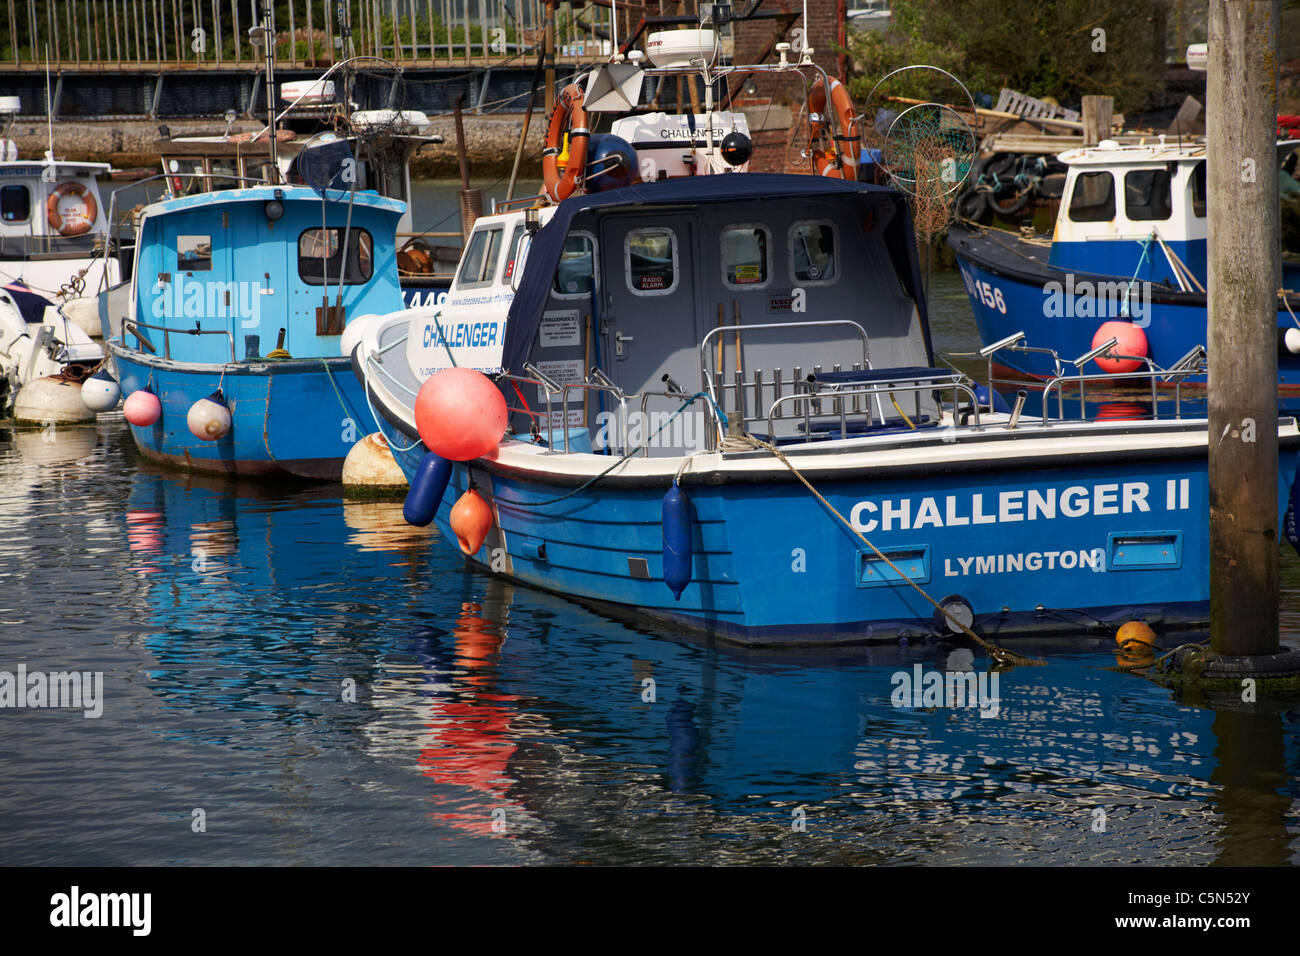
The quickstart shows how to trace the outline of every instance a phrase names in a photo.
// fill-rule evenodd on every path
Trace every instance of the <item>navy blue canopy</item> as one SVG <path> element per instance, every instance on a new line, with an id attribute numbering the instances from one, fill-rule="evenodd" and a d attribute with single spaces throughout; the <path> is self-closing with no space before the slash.
<path id="1" fill-rule="evenodd" d="M 25 322 L 30 323 L 39 323 L 43 321 L 45 310 L 54 303 L 30 289 L 27 285 L 20 280 L 14 280 L 0 287 L 0 294 L 7 295 L 18 308 Z"/>
<path id="2" fill-rule="evenodd" d="M 519 372 L 531 351 L 573 217 L 587 210 L 711 204 L 741 200 L 803 199 L 824 198 L 862 202 L 865 211 L 881 207 L 885 245 L 905 292 L 916 303 L 931 364 L 933 359 L 924 293 L 918 263 L 911 214 L 904 194 L 887 187 L 810 175 L 744 173 L 701 176 L 638 184 L 613 190 L 570 198 L 561 203 L 548 223 L 534 235 L 520 285 L 510 307 L 503 346 L 502 367 Z"/>

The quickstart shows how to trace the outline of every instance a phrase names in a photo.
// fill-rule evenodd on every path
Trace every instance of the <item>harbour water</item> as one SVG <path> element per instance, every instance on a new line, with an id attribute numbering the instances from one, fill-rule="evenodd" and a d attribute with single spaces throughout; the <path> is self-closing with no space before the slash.
<path id="1" fill-rule="evenodd" d="M 508 586 L 466 566 L 435 530 L 407 527 L 398 501 L 345 502 L 339 486 L 237 484 L 161 470 L 139 459 L 119 412 L 90 427 L 0 433 L 0 627 L 3 671 L 102 673 L 102 715 L 88 718 L 79 707 L 1 709 L 0 862 L 11 864 L 465 864 L 469 863 L 1298 864 L 1300 855 L 1300 709 L 1294 701 L 1242 710 L 1228 701 L 1179 701 L 1169 691 L 1119 671 L 1109 633 L 1015 645 L 1047 662 L 1000 672 L 975 705 L 915 697 L 910 685 L 969 668 L 990 677 L 987 657 L 941 641 L 837 651 L 747 653 L 613 621 L 549 594 Z M 958 275 L 936 275 L 932 295 L 936 344 L 950 353 L 974 351 L 978 344 Z M 1283 629 L 1293 645 L 1300 635 L 1300 559 L 1283 555 Z"/>

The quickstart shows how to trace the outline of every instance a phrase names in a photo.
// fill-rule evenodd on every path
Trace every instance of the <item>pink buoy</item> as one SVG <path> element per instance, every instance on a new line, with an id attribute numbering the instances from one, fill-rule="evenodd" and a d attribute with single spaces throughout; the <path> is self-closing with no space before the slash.
<path id="1" fill-rule="evenodd" d="M 150 427 L 161 417 L 161 403 L 157 396 L 147 388 L 142 388 L 129 395 L 123 405 L 124 416 L 130 424 L 140 427 Z"/>
<path id="2" fill-rule="evenodd" d="M 477 370 L 457 367 L 441 370 L 429 378 L 421 387 L 417 396 L 414 410 L 417 429 L 426 447 L 438 456 L 453 461 L 467 461 L 489 455 L 495 450 L 504 434 L 508 420 L 508 412 L 504 396 L 493 382 Z"/>
<path id="3" fill-rule="evenodd" d="M 209 396 L 194 403 L 187 412 L 187 426 L 193 435 L 203 441 L 216 441 L 226 436 L 231 430 L 232 418 L 230 410 L 224 399 L 221 388 Z"/>
<path id="4" fill-rule="evenodd" d="M 1148 357 L 1149 353 L 1149 345 L 1144 330 L 1128 321 L 1122 320 L 1112 320 L 1104 323 L 1098 328 L 1092 340 L 1093 349 L 1114 336 L 1117 340 L 1117 344 L 1111 351 L 1119 355 Z M 1123 373 L 1135 371 L 1142 367 L 1143 363 L 1135 359 L 1120 359 L 1101 357 L 1095 359 L 1097 366 L 1104 371 L 1114 373 Z"/>

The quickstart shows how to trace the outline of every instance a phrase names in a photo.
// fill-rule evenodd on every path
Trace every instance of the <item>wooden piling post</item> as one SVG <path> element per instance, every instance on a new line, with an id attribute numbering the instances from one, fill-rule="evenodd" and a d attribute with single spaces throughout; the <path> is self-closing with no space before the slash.
<path id="1" fill-rule="evenodd" d="M 1110 133 L 1113 116 L 1113 96 L 1082 96 L 1083 145 L 1087 147 L 1096 145 L 1103 140 L 1110 138 Z"/>
<path id="2" fill-rule="evenodd" d="M 1280 3 L 1210 0 L 1207 124 L 1208 246 L 1209 466 L 1211 649 L 1225 655 L 1273 654 L 1278 651 L 1277 384 L 1277 290 L 1280 285 L 1278 166 L 1275 155 L 1277 67 Z"/>

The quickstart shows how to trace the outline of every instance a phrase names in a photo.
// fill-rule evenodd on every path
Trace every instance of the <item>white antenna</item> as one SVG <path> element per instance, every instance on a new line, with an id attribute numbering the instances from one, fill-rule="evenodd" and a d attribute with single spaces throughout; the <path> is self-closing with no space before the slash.
<path id="1" fill-rule="evenodd" d="M 54 148 L 52 126 L 52 97 L 48 50 L 48 42 L 45 46 L 45 66 L 46 80 L 47 110 L 48 154 L 48 158 L 51 164 L 51 173 L 53 173 L 52 165 L 54 161 Z"/>
<path id="2" fill-rule="evenodd" d="M 611 0 L 611 8 L 612 12 L 611 19 L 612 43 L 611 52 L 611 56 L 617 56 L 619 52 L 617 25 L 617 0 Z"/>

